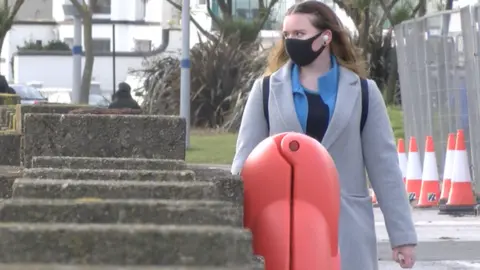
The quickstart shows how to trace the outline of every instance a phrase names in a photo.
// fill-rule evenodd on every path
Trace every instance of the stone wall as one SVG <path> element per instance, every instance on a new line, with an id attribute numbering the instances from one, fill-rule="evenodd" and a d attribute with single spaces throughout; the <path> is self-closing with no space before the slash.
<path id="1" fill-rule="evenodd" d="M 19 104 L 21 99 L 20 96 L 13 94 L 7 94 L 1 93 L 0 96 L 0 105 L 12 105 Z"/>
<path id="2" fill-rule="evenodd" d="M 0 105 L 0 127 L 6 127 L 8 122 L 8 117 L 7 113 L 15 111 L 15 106 L 13 105 Z"/>
<path id="3" fill-rule="evenodd" d="M 23 163 L 24 167 L 30 167 L 32 156 L 65 156 L 88 157 L 128 157 L 185 160 L 185 120 L 179 117 L 161 116 L 131 115 L 95 115 L 87 114 L 83 115 L 69 114 L 35 114 L 27 113 L 24 118 L 24 137 L 23 148 L 24 152 Z"/>
<path id="4" fill-rule="evenodd" d="M 21 135 L 14 132 L 4 132 L 6 131 L 0 133 L 0 165 L 14 166 L 18 166 L 20 163 L 20 143 Z"/>
<path id="5" fill-rule="evenodd" d="M 16 106 L 16 127 L 18 132 L 23 132 L 22 122 L 24 118 L 25 114 L 32 113 L 45 113 L 66 114 L 71 111 L 76 110 L 82 108 L 95 108 L 87 105 L 81 105 L 59 104 L 46 104 L 40 104 L 30 105 L 20 104 Z"/>

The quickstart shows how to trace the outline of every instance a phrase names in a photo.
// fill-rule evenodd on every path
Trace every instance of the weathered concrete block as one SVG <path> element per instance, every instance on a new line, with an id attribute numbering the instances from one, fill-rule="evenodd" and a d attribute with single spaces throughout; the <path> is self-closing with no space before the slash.
<path id="1" fill-rule="evenodd" d="M 20 145 L 21 135 L 14 132 L 0 132 L 0 165 L 13 166 L 20 166 Z"/>
<path id="2" fill-rule="evenodd" d="M 61 179 L 84 180 L 125 180 L 146 181 L 150 180 L 155 181 L 191 181 L 195 180 L 195 175 L 193 171 L 186 170 L 176 171 L 165 171 L 143 170 L 118 170 L 86 169 L 66 169 L 44 168 L 32 168 L 23 170 L 23 176 L 26 178 L 51 179 Z"/>
<path id="3" fill-rule="evenodd" d="M 82 169 L 111 169 L 134 170 L 186 170 L 186 163 L 182 160 L 169 160 L 155 159 L 133 158 L 103 158 L 81 157 L 57 157 L 41 156 L 39 157 L 33 157 L 32 162 L 32 167 L 37 168 L 59 168 Z"/>
<path id="4" fill-rule="evenodd" d="M 96 107 L 85 105 L 59 104 L 52 104 L 46 103 L 44 104 L 20 104 L 16 105 L 16 115 L 17 131 L 23 132 L 23 124 L 24 116 L 27 114 L 66 114 L 74 110 L 82 108 L 94 108 Z"/>
<path id="5" fill-rule="evenodd" d="M 24 118 L 24 148 L 25 156 L 24 165 L 30 168 L 32 156 L 65 156 L 98 157 L 116 157 L 166 159 L 185 160 L 185 120 L 180 117 L 136 115 L 100 115 L 50 114 L 26 114 Z"/>
<path id="6" fill-rule="evenodd" d="M 7 112 L 14 112 L 15 110 L 15 105 L 0 105 L 0 126 L 4 126 L 7 127 Z"/>
<path id="7" fill-rule="evenodd" d="M 107 199 L 167 199 L 190 200 L 200 200 L 204 199 L 217 200 L 221 200 L 225 198 L 223 194 L 217 191 L 216 184 L 209 182 L 200 182 L 196 181 L 188 182 L 159 182 L 147 181 L 143 182 L 137 181 L 122 181 L 92 180 L 88 181 L 74 180 L 52 180 L 30 179 L 16 179 L 13 185 L 13 198 L 33 198 L 56 199 L 100 198 Z"/>
<path id="8" fill-rule="evenodd" d="M 13 94 L 0 93 L 0 105 L 12 105 L 19 104 L 21 100 L 21 98 L 19 95 Z"/>
<path id="9" fill-rule="evenodd" d="M 188 200 L 177 201 L 173 200 L 147 200 L 143 199 L 131 200 L 107 200 L 95 198 L 84 198 L 75 200 L 16 199 L 0 202 L 0 221 L 4 222 L 47 223 L 90 223 L 103 224 L 107 223 L 154 224 L 167 225 L 171 224 L 182 225 L 208 225 L 243 226 L 243 209 L 232 203 L 222 201 Z"/>
<path id="10" fill-rule="evenodd" d="M 191 164 L 187 164 L 187 169 L 194 171 L 198 179 L 204 179 L 215 180 L 216 178 L 220 178 L 231 177 L 232 175 L 230 171 L 231 170 L 223 169 L 207 165 Z"/>
<path id="11" fill-rule="evenodd" d="M 116 115 L 120 114 L 135 115 L 143 114 L 141 109 L 135 109 L 125 108 L 121 109 L 103 108 L 89 108 L 87 109 L 83 108 L 81 109 L 77 109 L 69 112 L 69 114 L 107 114 L 111 115 L 112 114 Z"/>
<path id="12" fill-rule="evenodd" d="M 3 199 L 10 198 L 12 194 L 12 186 L 15 179 L 20 177 L 21 175 L 21 171 L 19 167 L 5 166 L 0 166 L 0 200 Z"/>
<path id="13" fill-rule="evenodd" d="M 153 265 L 166 266 L 171 265 L 194 266 L 224 266 L 247 265 L 251 260 L 252 254 L 250 233 L 246 230 L 239 228 L 215 226 L 135 225 L 131 224 L 121 225 L 53 224 L 10 224 L 0 224 L 0 261 L 4 263 L 33 263 L 104 264 L 129 265 Z"/>
<path id="14" fill-rule="evenodd" d="M 6 124 L 7 128 L 10 129 L 13 127 L 13 115 L 16 114 L 12 111 L 7 111 L 6 115 L 7 119 Z"/>
<path id="15" fill-rule="evenodd" d="M 243 183 L 241 180 L 240 176 L 232 175 L 230 171 L 225 169 L 222 169 L 206 165 L 187 164 L 187 169 L 192 170 L 195 174 L 195 179 L 198 181 L 210 181 L 215 183 L 218 189 L 222 194 L 225 200 L 238 203 L 243 206 Z"/>

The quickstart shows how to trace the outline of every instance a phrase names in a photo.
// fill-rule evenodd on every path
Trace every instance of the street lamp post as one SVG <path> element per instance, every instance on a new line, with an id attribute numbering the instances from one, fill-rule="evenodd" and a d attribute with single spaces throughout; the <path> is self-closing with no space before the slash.
<path id="1" fill-rule="evenodd" d="M 186 147 L 188 148 L 190 144 L 190 65 L 191 65 L 189 53 L 190 51 L 190 0 L 182 0 L 182 14 L 181 19 L 182 41 L 182 51 L 181 66 L 180 105 L 180 116 L 185 118 L 186 124 Z"/>
<path id="2" fill-rule="evenodd" d="M 73 16 L 74 24 L 74 31 L 72 51 L 73 62 L 72 87 L 72 103 L 76 104 L 80 103 L 81 89 L 81 82 L 82 70 L 81 72 L 82 64 L 82 51 L 83 53 L 82 44 L 82 20 L 81 15 L 78 11 L 73 5 L 69 4 L 70 5 L 63 5 L 64 14 L 68 16 Z"/>

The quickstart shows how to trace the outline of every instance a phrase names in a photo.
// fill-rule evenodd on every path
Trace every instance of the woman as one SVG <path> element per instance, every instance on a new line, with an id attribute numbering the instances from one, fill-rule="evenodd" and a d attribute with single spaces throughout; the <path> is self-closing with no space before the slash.
<path id="1" fill-rule="evenodd" d="M 267 124 L 263 111 L 262 78 L 255 82 L 247 102 L 238 136 L 236 153 L 232 166 L 232 174 L 239 174 L 246 159 L 257 144 L 270 135 L 291 131 L 304 133 L 320 141 L 329 152 L 335 162 L 339 174 L 341 189 L 341 207 L 339 243 L 343 270 L 378 270 L 378 265 L 373 210 L 365 173 L 366 169 L 384 216 L 393 252 L 393 256 L 402 268 L 412 268 L 415 262 L 414 251 L 417 239 L 398 161 L 392 130 L 382 96 L 374 81 L 368 80 L 368 112 L 363 131 L 360 132 L 362 108 L 361 79 L 366 77 L 366 71 L 362 62 L 353 45 L 350 37 L 332 10 L 322 2 L 308 1 L 293 6 L 288 10 L 283 23 L 283 39 L 278 48 L 274 49 L 269 59 L 267 72 L 270 76 L 268 107 L 269 111 Z"/>

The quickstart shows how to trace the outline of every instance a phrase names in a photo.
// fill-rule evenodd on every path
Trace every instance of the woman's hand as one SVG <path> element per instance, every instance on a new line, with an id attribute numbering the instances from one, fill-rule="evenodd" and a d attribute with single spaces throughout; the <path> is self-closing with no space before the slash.
<path id="1" fill-rule="evenodd" d="M 393 248 L 393 260 L 394 260 L 404 269 L 410 269 L 414 266 L 415 262 L 415 246 L 413 245 L 403 245 L 405 246 L 401 246 Z"/>

